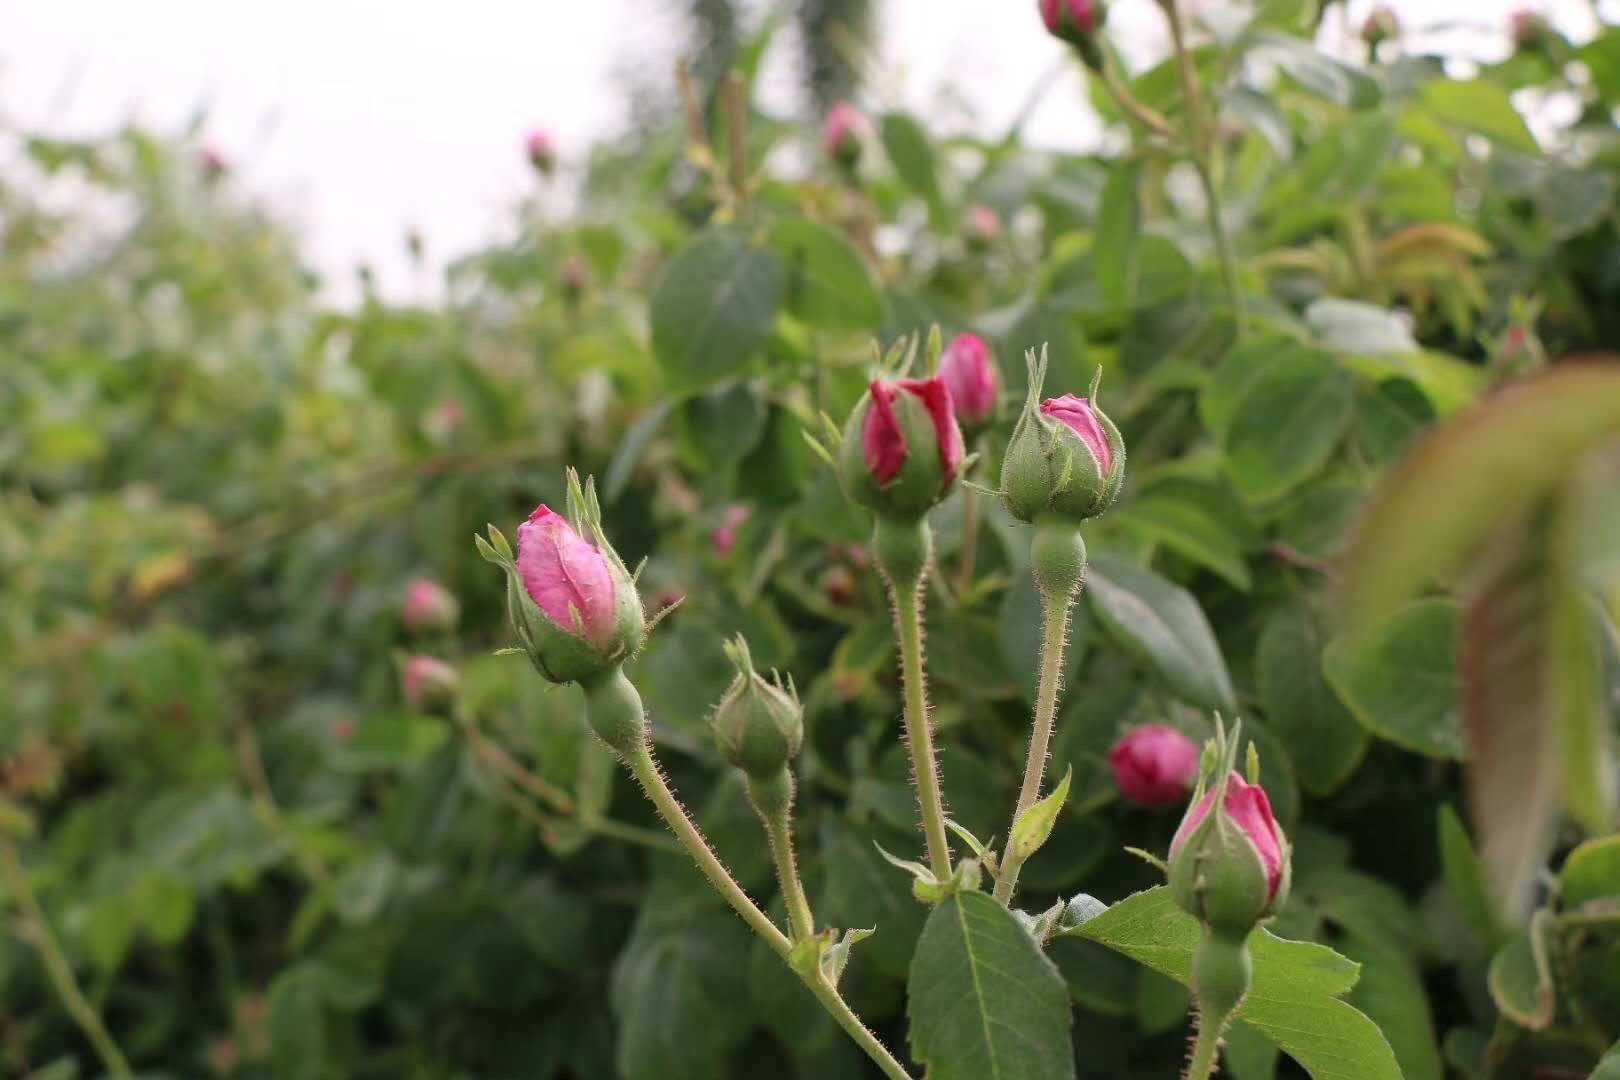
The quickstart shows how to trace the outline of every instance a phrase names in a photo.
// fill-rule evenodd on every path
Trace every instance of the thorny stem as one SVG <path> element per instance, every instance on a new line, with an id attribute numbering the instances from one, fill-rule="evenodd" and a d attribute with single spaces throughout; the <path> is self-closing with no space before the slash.
<path id="1" fill-rule="evenodd" d="M 13 902 L 17 905 L 29 936 L 39 952 L 54 991 L 65 1009 L 94 1048 L 108 1071 L 114 1077 L 126 1078 L 134 1076 L 127 1060 L 97 1011 L 80 989 L 71 966 L 45 917 L 13 839 L 0 836 L 0 873 Z"/>
<path id="2" fill-rule="evenodd" d="M 927 700 L 923 655 L 921 598 L 922 582 L 920 578 L 909 581 L 890 581 L 904 687 L 904 721 L 930 866 L 940 882 L 948 881 L 952 872 L 949 843 L 944 824 L 944 812 Z"/>
<path id="3" fill-rule="evenodd" d="M 784 962 L 790 962 L 793 944 L 750 898 L 719 860 L 666 783 L 647 743 L 643 742 L 622 758 L 664 821 L 713 887 Z M 908 1073 L 856 1015 L 818 968 L 812 973 L 800 977 L 837 1022 L 891 1080 L 913 1080 Z"/>
<path id="4" fill-rule="evenodd" d="M 1061 687 L 1064 654 L 1070 609 L 1074 599 L 1074 592 L 1057 595 L 1043 592 L 1044 619 L 1036 707 L 1023 780 L 1013 818 L 1014 824 L 1037 801 L 1044 776 L 1055 719 L 1057 698 Z M 1006 906 L 1015 891 L 1022 863 L 1015 855 L 1010 831 L 994 896 Z"/>
<path id="5" fill-rule="evenodd" d="M 1238 279 L 1236 261 L 1225 227 L 1221 201 L 1214 174 L 1215 140 L 1195 63 L 1186 44 L 1184 27 L 1177 0 L 1159 0 L 1170 28 L 1187 114 L 1188 138 L 1192 159 L 1204 193 L 1209 227 L 1217 252 L 1223 282 L 1229 296 L 1240 332 L 1246 323 L 1245 303 Z"/>

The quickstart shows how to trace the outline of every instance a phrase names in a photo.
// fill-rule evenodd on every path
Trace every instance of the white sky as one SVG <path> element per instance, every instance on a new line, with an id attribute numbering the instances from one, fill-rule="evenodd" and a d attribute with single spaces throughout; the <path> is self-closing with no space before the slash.
<path id="1" fill-rule="evenodd" d="M 375 265 L 384 291 L 405 296 L 416 290 L 401 241 L 407 226 L 422 230 L 434 266 L 499 234 L 514 203 L 534 185 L 520 147 L 525 131 L 540 125 L 555 133 L 565 161 L 626 119 L 620 72 L 672 73 L 681 27 L 671 0 L 171 0 L 10 0 L 0 5 L 0 115 L 6 127 L 70 134 L 108 131 L 132 116 L 161 130 L 180 130 L 199 109 L 207 111 L 206 138 L 230 160 L 238 182 L 268 199 L 302 231 L 309 257 L 337 299 L 353 295 L 353 269 L 361 260 Z M 879 73 L 865 105 L 915 108 L 939 129 L 1002 129 L 1061 48 L 1041 29 L 1034 0 L 875 0 L 881 13 Z M 1471 27 L 1446 40 L 1484 54 L 1502 48 L 1505 19 L 1523 0 L 1394 0 L 1406 26 L 1420 28 L 1466 19 Z M 1031 119 L 1030 138 L 1044 146 L 1083 147 L 1097 131 L 1072 74 L 1053 87 Z M 1114 0 L 1109 28 L 1131 55 L 1149 56 L 1163 48 L 1164 32 L 1153 0 Z M 793 44 L 785 34 L 764 86 L 766 103 L 785 111 L 794 108 Z M 1585 37 L 1594 26 L 1589 0 L 1530 0 L 1567 31 Z M 1350 10 L 1356 23 L 1372 3 L 1354 0 Z M 1620 18 L 1620 2 L 1606 0 L 1608 19 Z"/>

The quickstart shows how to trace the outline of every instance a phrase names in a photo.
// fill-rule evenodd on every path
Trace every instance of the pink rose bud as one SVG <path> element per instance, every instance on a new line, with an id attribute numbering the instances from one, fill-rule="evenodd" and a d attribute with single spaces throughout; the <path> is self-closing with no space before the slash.
<path id="1" fill-rule="evenodd" d="M 1284 859 L 1284 842 L 1282 832 L 1275 819 L 1266 792 L 1259 784 L 1251 784 L 1235 772 L 1229 776 L 1224 805 L 1226 815 L 1253 847 L 1262 864 L 1266 878 L 1268 900 L 1276 897 L 1282 879 Z M 1212 788 L 1190 809 L 1175 833 L 1170 846 L 1170 856 L 1173 861 L 1212 810 L 1216 792 Z"/>
<path id="2" fill-rule="evenodd" d="M 212 145 L 203 147 L 199 153 L 199 163 L 205 179 L 212 181 L 220 178 L 229 170 L 228 162 L 222 152 Z"/>
<path id="3" fill-rule="evenodd" d="M 459 689 L 459 676 L 452 666 L 432 656 L 417 654 L 407 658 L 402 673 L 402 686 L 405 699 L 411 709 L 421 711 L 434 711 L 449 705 L 454 699 Z"/>
<path id="4" fill-rule="evenodd" d="M 727 508 L 723 516 L 721 525 L 712 532 L 710 538 L 713 549 L 719 558 L 726 559 L 732 554 L 735 548 L 739 530 L 752 516 L 751 507 L 738 504 Z"/>
<path id="5" fill-rule="evenodd" d="M 1049 517 L 1076 525 L 1103 513 L 1113 504 L 1123 484 L 1125 457 L 1123 440 L 1109 418 L 1095 405 L 1096 383 L 1089 398 L 1069 394 L 1043 401 L 1040 397 L 1046 369 L 1045 350 L 1038 359 L 1029 354 L 1029 387 L 1025 406 L 1014 428 L 1003 462 L 1001 484 L 1004 508 L 1018 520 L 1032 523 Z"/>
<path id="6" fill-rule="evenodd" d="M 547 619 L 563 631 L 601 645 L 610 639 L 615 629 L 615 584 L 608 560 L 590 541 L 579 535 L 567 520 L 542 503 L 518 529 L 517 566 L 525 590 Z"/>
<path id="7" fill-rule="evenodd" d="M 1113 456 L 1112 447 L 1098 419 L 1098 414 L 1087 398 L 1069 394 L 1061 397 L 1044 401 L 1041 406 L 1041 413 L 1064 424 L 1074 432 L 1090 452 L 1100 473 L 1106 475 L 1112 470 Z"/>
<path id="8" fill-rule="evenodd" d="M 1382 42 L 1400 37 L 1401 29 L 1399 18 L 1389 6 L 1379 6 L 1369 13 L 1362 26 L 1361 33 L 1362 40 L 1370 49 L 1375 50 Z"/>
<path id="9" fill-rule="evenodd" d="M 543 130 L 535 129 L 528 134 L 525 141 L 525 152 L 532 166 L 543 176 L 549 176 L 554 171 L 557 159 L 555 146 L 549 134 Z"/>
<path id="10" fill-rule="evenodd" d="M 1051 34 L 1075 47 L 1086 64 L 1094 70 L 1102 70 L 1104 60 L 1099 40 L 1099 31 L 1106 20 L 1107 10 L 1103 0 L 1040 0 L 1040 11 L 1045 26 Z"/>
<path id="11" fill-rule="evenodd" d="M 956 337 L 944 351 L 940 363 L 940 376 L 949 388 L 952 406 L 959 425 L 968 431 L 980 428 L 993 419 L 999 401 L 1000 379 L 998 369 L 986 343 L 975 334 L 963 334 Z"/>
<path id="12" fill-rule="evenodd" d="M 1528 9 L 1520 9 L 1512 13 L 1510 20 L 1511 33 L 1516 48 L 1522 51 L 1536 50 L 1546 44 L 1550 29 L 1548 22 L 1542 14 Z"/>
<path id="13" fill-rule="evenodd" d="M 846 168 L 852 168 L 858 161 L 862 148 L 862 141 L 869 131 L 870 127 L 864 115 L 847 102 L 842 101 L 835 104 L 828 113 L 823 128 L 822 136 L 824 149 L 828 156 Z"/>
<path id="14" fill-rule="evenodd" d="M 459 617 L 459 604 L 454 595 L 437 582 L 427 579 L 415 579 L 407 586 L 402 612 L 403 621 L 407 630 L 414 634 L 445 632 L 453 629 Z"/>
<path id="15" fill-rule="evenodd" d="M 902 379 L 891 382 L 873 381 L 845 429 L 841 468 L 848 492 L 858 502 L 883 514 L 904 518 L 919 516 L 945 497 L 952 486 L 964 454 L 963 439 L 953 411 L 949 387 L 940 376 L 925 379 Z"/>
<path id="16" fill-rule="evenodd" d="M 1117 787 L 1126 800 L 1148 807 L 1162 807 L 1182 802 L 1197 782 L 1201 749 L 1179 729 L 1163 724 L 1149 724 L 1131 730 L 1113 746 L 1108 756 Z"/>
<path id="17" fill-rule="evenodd" d="M 541 504 L 519 528 L 515 556 L 505 537 L 494 527 L 476 541 L 483 558 L 506 571 L 508 609 L 512 624 L 535 668 L 553 683 L 579 682 L 590 696 L 593 686 L 622 683 L 622 674 L 614 675 L 620 665 L 640 648 L 647 631 L 634 579 L 604 535 L 594 484 L 583 484 L 571 468 L 567 474 L 566 517 Z"/>
<path id="18" fill-rule="evenodd" d="M 994 209 L 979 202 L 969 207 L 966 212 L 966 227 L 970 241 L 983 247 L 1000 238 L 1002 231 L 1002 221 Z"/>

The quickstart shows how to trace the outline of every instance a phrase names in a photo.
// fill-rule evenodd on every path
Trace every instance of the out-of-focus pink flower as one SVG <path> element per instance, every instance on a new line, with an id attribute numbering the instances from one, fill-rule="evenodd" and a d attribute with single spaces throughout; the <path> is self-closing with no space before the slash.
<path id="1" fill-rule="evenodd" d="M 526 592 L 549 621 L 569 634 L 580 634 L 596 645 L 607 646 L 615 635 L 615 586 L 609 562 L 591 541 L 577 533 L 567 520 L 542 503 L 518 529 L 517 568 Z"/>
<path id="2" fill-rule="evenodd" d="M 414 710 L 439 708 L 453 701 L 459 689 L 459 677 L 453 667 L 438 658 L 416 653 L 405 661 L 402 676 L 403 693 L 407 704 Z"/>
<path id="3" fill-rule="evenodd" d="M 979 202 L 967 208 L 965 220 L 969 238 L 983 244 L 988 244 L 999 238 L 1002 232 L 1002 223 L 1000 217 L 993 208 Z"/>
<path id="4" fill-rule="evenodd" d="M 982 426 L 994 416 L 998 403 L 1000 387 L 999 373 L 986 343 L 978 336 L 970 333 L 957 336 L 944 351 L 941 357 L 939 374 L 949 388 L 951 403 L 958 421 L 963 428 L 974 429 Z"/>
<path id="5" fill-rule="evenodd" d="M 860 155 L 862 140 L 870 130 L 870 125 L 864 115 L 848 102 L 840 101 L 830 109 L 823 126 L 822 136 L 824 149 L 828 156 L 844 165 L 853 165 Z"/>
<path id="6" fill-rule="evenodd" d="M 1200 748 L 1177 728 L 1163 724 L 1149 724 L 1130 730 L 1111 748 L 1108 758 L 1118 790 L 1128 800 L 1147 807 L 1162 807 L 1182 802 L 1195 785 L 1198 777 Z"/>
<path id="7" fill-rule="evenodd" d="M 721 524 L 711 532 L 711 543 L 716 555 L 722 559 L 727 558 L 734 552 L 739 530 L 752 517 L 752 508 L 742 504 L 734 504 L 724 511 Z"/>
<path id="8" fill-rule="evenodd" d="M 1282 878 L 1284 854 L 1284 842 L 1264 789 L 1259 784 L 1251 784 L 1233 772 L 1228 779 L 1224 808 L 1226 814 L 1253 846 L 1265 870 L 1268 887 L 1268 898 L 1275 898 Z M 1170 847 L 1170 858 L 1173 862 L 1182 848 L 1211 811 L 1216 792 L 1213 786 L 1199 802 L 1190 809 L 1178 828 Z"/>
<path id="9" fill-rule="evenodd" d="M 1510 27 L 1515 46 L 1521 50 L 1530 50 L 1544 45 L 1549 32 L 1549 25 L 1545 17 L 1539 12 L 1528 9 L 1517 9 L 1510 17 Z"/>
<path id="10" fill-rule="evenodd" d="M 1370 12 L 1364 21 L 1361 30 L 1361 39 L 1374 51 L 1382 42 L 1400 37 L 1401 25 L 1398 17 L 1390 6 L 1381 5 Z"/>
<path id="11" fill-rule="evenodd" d="M 229 169 L 229 164 L 223 153 L 216 147 L 212 145 L 206 145 L 201 148 L 198 157 L 200 166 L 205 178 L 209 180 L 215 180 L 224 175 Z"/>
<path id="12" fill-rule="evenodd" d="M 437 582 L 430 579 L 418 578 L 408 584 L 402 609 L 402 618 L 407 630 L 415 634 L 442 632 L 453 629 L 459 617 L 459 604 L 455 596 Z"/>
<path id="13" fill-rule="evenodd" d="M 1099 0 L 1040 0 L 1040 9 L 1043 21 L 1049 32 L 1062 39 L 1074 42 L 1076 38 L 1089 37 L 1095 34 L 1102 21 Z"/>
<path id="14" fill-rule="evenodd" d="M 442 398 L 427 411 L 422 420 L 423 431 L 428 437 L 437 442 L 445 442 L 453 436 L 466 419 L 467 411 L 463 403 L 457 397 L 447 396 Z"/>
<path id="15" fill-rule="evenodd" d="M 1090 401 L 1086 398 L 1068 394 L 1055 399 L 1048 399 L 1041 404 L 1041 413 L 1064 424 L 1074 432 L 1092 453 L 1099 473 L 1105 477 L 1111 472 L 1113 463 L 1113 451 Z"/>
<path id="16" fill-rule="evenodd" d="M 535 129 L 530 131 L 525 140 L 525 152 L 532 166 L 543 175 L 550 175 L 555 168 L 557 157 L 555 145 L 549 133 L 541 129 Z"/>

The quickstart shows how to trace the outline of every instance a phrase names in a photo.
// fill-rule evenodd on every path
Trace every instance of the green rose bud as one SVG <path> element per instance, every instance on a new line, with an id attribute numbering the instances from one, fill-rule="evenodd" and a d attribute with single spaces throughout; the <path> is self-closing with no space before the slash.
<path id="1" fill-rule="evenodd" d="M 791 685 L 784 685 L 779 677 L 769 682 L 754 669 L 746 641 L 739 636 L 726 644 L 726 651 L 737 668 L 737 674 L 713 714 L 711 725 L 723 754 L 729 763 L 756 779 L 774 779 L 780 775 L 789 761 L 797 755 L 803 738 L 802 708 Z"/>

